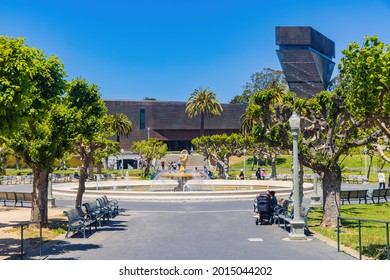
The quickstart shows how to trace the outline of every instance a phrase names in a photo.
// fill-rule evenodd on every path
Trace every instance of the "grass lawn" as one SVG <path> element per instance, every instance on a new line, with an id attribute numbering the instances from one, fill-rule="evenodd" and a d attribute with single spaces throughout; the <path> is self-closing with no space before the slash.
<path id="1" fill-rule="evenodd" d="M 362 254 L 377 259 L 387 259 L 386 244 L 386 223 L 362 222 L 361 223 Z M 390 201 L 389 203 L 369 204 L 362 204 L 342 205 L 340 211 L 341 212 L 340 216 L 348 218 L 361 218 L 365 219 L 387 221 L 390 223 Z M 356 250 L 359 251 L 358 234 L 358 221 L 344 220 L 342 223 L 340 238 L 341 244 Z M 320 227 L 322 216 L 322 208 L 316 208 L 310 212 L 308 221 L 310 229 L 337 242 L 337 232 L 332 228 L 328 228 Z"/>
<path id="2" fill-rule="evenodd" d="M 340 164 L 342 168 L 342 175 L 347 178 L 350 175 L 364 175 L 365 161 L 364 155 L 354 155 L 340 158 Z M 378 156 L 374 156 L 372 163 L 370 175 L 370 182 L 377 182 L 377 171 L 383 166 L 384 171 L 387 171 L 386 180 L 390 169 L 390 163 L 384 163 L 382 159 Z M 291 174 L 292 159 L 292 155 L 279 155 L 277 158 L 277 173 L 286 174 Z M 254 169 L 252 172 L 252 157 L 247 155 L 246 160 L 246 175 L 247 177 L 254 173 L 257 167 L 264 168 L 269 175 L 271 171 L 271 165 L 270 161 L 266 162 L 262 160 L 254 164 Z M 229 172 L 230 176 L 234 177 L 239 174 L 240 170 L 244 168 L 244 157 L 240 157 L 233 161 L 235 163 L 230 166 L 231 170 Z M 305 172 L 309 173 L 313 172 L 309 168 L 305 168 Z"/>

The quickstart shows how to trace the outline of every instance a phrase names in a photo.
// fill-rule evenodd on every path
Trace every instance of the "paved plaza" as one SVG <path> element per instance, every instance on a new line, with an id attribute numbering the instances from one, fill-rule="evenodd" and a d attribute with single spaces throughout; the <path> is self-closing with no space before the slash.
<path id="1" fill-rule="evenodd" d="M 44 253 L 42 258 L 52 260 L 353 260 L 354 258 L 344 253 L 340 253 L 333 247 L 312 236 L 307 237 L 309 241 L 287 241 L 288 232 L 274 225 L 255 225 L 252 201 L 198 202 L 131 202 L 119 201 L 122 211 L 120 215 L 109 221 L 102 227 L 92 231 L 85 240 L 78 234 L 67 239 L 62 236 L 55 241 Z M 58 205 L 63 208 L 72 207 L 73 201 L 58 201 Z"/>
<path id="2" fill-rule="evenodd" d="M 179 202 L 149 201 L 130 201 L 120 200 L 120 215 L 108 221 L 96 230 L 92 230 L 84 240 L 80 233 L 67 239 L 62 234 L 57 239 L 46 244 L 42 257 L 38 257 L 35 252 L 27 257 L 33 259 L 66 260 L 70 259 L 79 260 L 352 260 L 356 259 L 356 255 L 352 256 L 346 253 L 338 252 L 336 248 L 315 235 L 309 235 L 307 241 L 289 241 L 287 232 L 275 225 L 256 225 L 253 209 L 253 200 L 237 200 L 196 202 L 184 201 Z M 69 209 L 74 207 L 74 200 L 66 199 L 56 199 L 56 206 L 61 209 Z M 31 190 L 31 185 L 18 185 L 18 191 L 26 191 Z M 11 186 L 1 186 L 0 191 L 12 188 Z M 342 189 L 350 189 L 352 185 L 344 184 Z M 305 197 L 305 203 L 309 202 L 310 194 Z M 372 190 L 376 185 L 366 186 Z"/>

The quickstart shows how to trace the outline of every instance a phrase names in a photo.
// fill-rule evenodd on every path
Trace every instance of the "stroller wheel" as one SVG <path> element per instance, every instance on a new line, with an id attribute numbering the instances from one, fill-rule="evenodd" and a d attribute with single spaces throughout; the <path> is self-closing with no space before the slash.
<path id="1" fill-rule="evenodd" d="M 259 223 L 259 219 L 257 217 L 256 221 L 256 225 L 260 224 Z"/>

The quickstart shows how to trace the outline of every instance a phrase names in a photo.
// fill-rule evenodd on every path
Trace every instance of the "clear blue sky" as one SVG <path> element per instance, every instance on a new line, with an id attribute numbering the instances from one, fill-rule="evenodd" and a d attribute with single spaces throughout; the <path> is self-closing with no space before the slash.
<path id="1" fill-rule="evenodd" d="M 47 55 L 57 55 L 64 64 L 69 78 L 82 77 L 89 82 L 99 85 L 103 99 L 119 99 L 140 100 L 146 97 L 172 101 L 187 101 L 190 94 L 198 87 L 208 87 L 216 92 L 219 100 L 223 103 L 227 103 L 236 95 L 241 94 L 245 83 L 250 80 L 250 75 L 265 68 L 281 69 L 276 55 L 275 34 L 275 26 L 311 26 L 332 40 L 336 43 L 336 64 L 340 59 L 342 50 L 351 42 L 362 43 L 365 35 L 376 35 L 385 43 L 390 44 L 390 0 L 352 1 L 348 0 L 314 1 L 210 0 L 149 0 L 137 1 L 113 0 L 109 1 L 75 0 L 60 1 L 0 0 L 0 34 L 15 37 L 25 37 L 29 46 L 44 50 Z"/>

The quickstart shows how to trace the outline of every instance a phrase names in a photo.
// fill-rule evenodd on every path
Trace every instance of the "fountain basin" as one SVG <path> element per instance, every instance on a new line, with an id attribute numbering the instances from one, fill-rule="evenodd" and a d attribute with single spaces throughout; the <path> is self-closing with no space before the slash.
<path id="1" fill-rule="evenodd" d="M 98 188 L 95 182 L 87 182 L 84 197 L 86 199 L 93 199 L 105 195 L 119 200 L 134 201 L 185 201 L 232 200 L 236 199 L 243 200 L 253 200 L 255 196 L 268 190 L 275 190 L 278 197 L 288 197 L 292 189 L 292 181 L 277 181 L 267 180 L 263 181 L 257 180 L 202 180 L 204 190 L 200 191 L 180 192 L 174 192 L 173 190 L 177 185 L 176 180 L 156 180 L 159 182 L 153 182 L 158 188 L 154 192 L 148 191 L 151 185 L 153 180 L 130 180 L 128 186 L 126 181 L 100 181 Z M 53 195 L 58 198 L 76 198 L 78 183 L 57 183 L 53 185 Z M 304 183 L 304 194 L 313 191 L 313 183 Z M 189 185 L 198 183 L 193 181 L 187 181 Z M 207 188 L 214 188 L 208 192 Z M 139 190 L 143 188 L 147 191 Z M 114 192 L 114 185 L 116 189 Z"/>

